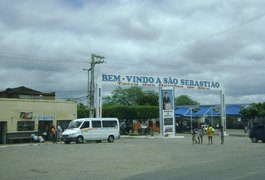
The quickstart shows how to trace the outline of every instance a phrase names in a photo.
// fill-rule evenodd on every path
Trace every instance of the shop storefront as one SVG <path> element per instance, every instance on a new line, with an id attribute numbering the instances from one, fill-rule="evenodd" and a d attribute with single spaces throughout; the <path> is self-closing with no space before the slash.
<path id="1" fill-rule="evenodd" d="M 77 118 L 77 104 L 73 102 L 66 101 L 44 100 L 15 99 L 7 98 L 0 98 L 0 132 L 0 144 L 26 142 L 31 140 L 31 134 L 46 136 L 46 139 L 48 139 L 48 133 L 51 126 L 55 126 L 67 124 L 70 121 Z"/>

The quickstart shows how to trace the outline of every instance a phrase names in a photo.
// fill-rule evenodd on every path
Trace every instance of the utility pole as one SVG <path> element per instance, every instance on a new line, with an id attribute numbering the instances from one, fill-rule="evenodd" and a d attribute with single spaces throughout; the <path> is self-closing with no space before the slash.
<path id="1" fill-rule="evenodd" d="M 86 69 L 88 68 L 84 68 L 82 69 L 88 71 L 88 77 L 87 92 L 87 103 L 88 113 L 90 110 L 90 79 L 89 74 L 91 70 L 91 68 Z"/>
<path id="2" fill-rule="evenodd" d="M 94 99 L 95 93 L 95 88 L 94 75 L 95 65 L 98 64 L 104 63 L 104 58 L 106 57 L 102 56 L 93 54 L 91 56 L 91 69 L 90 67 L 91 73 L 91 77 L 89 94 L 90 102 L 89 113 L 89 117 L 94 117 L 94 109 L 95 109 L 94 105 L 95 97 Z"/>

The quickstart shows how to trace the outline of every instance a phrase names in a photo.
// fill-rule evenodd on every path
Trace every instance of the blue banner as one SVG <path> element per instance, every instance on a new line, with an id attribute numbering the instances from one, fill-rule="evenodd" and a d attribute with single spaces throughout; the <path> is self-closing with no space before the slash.
<path id="1" fill-rule="evenodd" d="M 171 136 L 175 136 L 175 124 L 174 105 L 174 96 L 175 98 L 174 92 L 174 88 L 160 88 L 160 114 L 162 115 L 161 120 L 162 123 L 160 124 L 162 125 L 161 130 L 162 130 L 161 132 L 163 137 Z"/>

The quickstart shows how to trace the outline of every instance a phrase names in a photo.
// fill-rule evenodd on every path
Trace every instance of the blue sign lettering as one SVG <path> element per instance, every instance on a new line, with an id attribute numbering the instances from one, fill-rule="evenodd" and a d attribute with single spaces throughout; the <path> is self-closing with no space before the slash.
<path id="1" fill-rule="evenodd" d="M 120 75 L 108 75 L 102 74 L 102 81 L 118 82 L 122 81 L 120 79 Z"/>
<path id="2" fill-rule="evenodd" d="M 115 83 L 119 85 L 136 86 L 148 86 L 169 87 L 184 88 L 205 89 L 216 89 L 216 90 L 221 88 L 221 86 L 219 82 L 212 81 L 196 80 L 184 79 L 180 79 L 173 77 L 163 77 L 143 76 L 122 75 L 108 74 L 102 74 L 102 78 L 101 80 L 102 82 L 111 83 Z"/>

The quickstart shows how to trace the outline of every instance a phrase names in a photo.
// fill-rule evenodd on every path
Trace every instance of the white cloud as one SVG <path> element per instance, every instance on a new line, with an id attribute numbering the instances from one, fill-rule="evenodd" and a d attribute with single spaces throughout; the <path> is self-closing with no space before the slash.
<path id="1" fill-rule="evenodd" d="M 122 1 L 118 0 L 104 1 L 84 1 L 80 0 L 74 1 L 63 0 L 57 1 L 36 1 L 32 0 L 20 1 L 6 1 L 0 0 L 0 70 L 1 90 L 11 87 L 24 85 L 42 91 L 64 91 L 73 91 L 68 96 L 83 96 L 86 91 L 87 73 L 81 69 L 89 67 L 91 53 L 97 53 L 105 56 L 107 63 L 96 66 L 97 70 L 103 72 L 127 73 L 132 74 L 171 75 L 196 79 L 207 79 L 224 82 L 226 91 L 227 101 L 233 103 L 259 102 L 264 100 L 265 89 L 264 74 L 265 62 L 264 58 L 265 40 L 264 31 L 265 23 L 264 2 L 260 0 L 249 1 L 245 0 L 220 1 L 216 0 L 188 1 L 183 0 L 177 1 L 172 0 L 162 1 Z M 206 93 L 202 96 L 193 91 L 187 91 L 187 94 L 202 103 L 215 103 L 216 99 Z"/>

